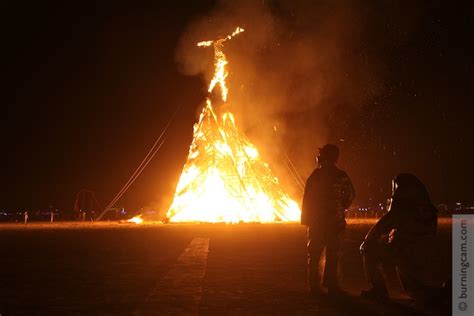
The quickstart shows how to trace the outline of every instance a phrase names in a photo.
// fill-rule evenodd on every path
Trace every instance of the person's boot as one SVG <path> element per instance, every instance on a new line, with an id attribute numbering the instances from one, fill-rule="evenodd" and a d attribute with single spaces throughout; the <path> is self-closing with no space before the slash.
<path id="1" fill-rule="evenodd" d="M 319 297 L 323 295 L 324 293 L 320 285 L 320 280 L 318 272 L 318 267 L 313 265 L 309 265 L 308 272 L 308 278 L 311 296 L 315 297 Z"/>
<path id="2" fill-rule="evenodd" d="M 338 286 L 332 286 L 328 287 L 328 296 L 332 297 L 333 298 L 343 298 L 349 296 L 349 294 L 340 287 Z"/>
<path id="3" fill-rule="evenodd" d="M 311 286 L 310 289 L 310 293 L 313 298 L 319 298 L 325 295 L 325 292 L 320 288 L 322 287 L 316 286 Z"/>
<path id="4" fill-rule="evenodd" d="M 361 293 L 361 297 L 365 299 L 369 299 L 374 301 L 378 301 L 382 302 L 390 300 L 387 289 L 383 287 L 372 287 L 371 289 L 367 290 L 362 290 Z"/>

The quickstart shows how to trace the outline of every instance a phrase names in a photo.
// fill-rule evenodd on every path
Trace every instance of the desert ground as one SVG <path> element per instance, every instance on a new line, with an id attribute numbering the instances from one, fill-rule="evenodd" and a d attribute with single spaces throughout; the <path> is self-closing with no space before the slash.
<path id="1" fill-rule="evenodd" d="M 343 301 L 326 298 L 314 299 L 309 295 L 306 279 L 306 228 L 297 224 L 173 224 L 147 223 L 141 225 L 113 223 L 0 224 L 0 315 L 132 315 L 159 315 L 163 314 L 210 315 L 420 315 L 424 313 L 411 307 L 408 298 L 404 296 L 398 284 L 394 270 L 387 275 L 393 304 L 376 304 L 359 299 L 360 290 L 368 287 L 364 277 L 358 246 L 374 220 L 349 220 L 344 242 L 343 287 L 352 295 Z M 449 276 L 451 268 L 451 225 L 449 220 L 440 220 L 437 248 L 431 251 L 433 266 L 440 280 Z"/>

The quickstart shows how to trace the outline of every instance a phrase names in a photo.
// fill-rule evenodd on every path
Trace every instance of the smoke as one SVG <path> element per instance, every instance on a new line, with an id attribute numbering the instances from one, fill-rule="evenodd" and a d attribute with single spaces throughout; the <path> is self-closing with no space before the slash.
<path id="1" fill-rule="evenodd" d="M 182 37 L 176 55 L 183 72 L 189 75 L 202 75 L 208 82 L 212 75 L 213 67 L 213 48 L 196 48 L 196 42 L 214 39 L 232 32 L 237 25 L 243 27 L 246 31 L 224 44 L 224 51 L 229 60 L 229 104 L 237 119 L 238 123 L 260 150 L 265 158 L 281 157 L 281 151 L 286 151 L 304 178 L 314 166 L 314 156 L 318 148 L 326 142 L 343 138 L 345 119 L 379 91 L 377 73 L 381 72 L 376 57 L 367 41 L 369 36 L 367 12 L 359 5 L 349 0 L 343 4 L 339 1 L 220 1 L 213 12 L 195 19 Z M 269 162 L 273 166 L 283 165 L 279 162 Z"/>

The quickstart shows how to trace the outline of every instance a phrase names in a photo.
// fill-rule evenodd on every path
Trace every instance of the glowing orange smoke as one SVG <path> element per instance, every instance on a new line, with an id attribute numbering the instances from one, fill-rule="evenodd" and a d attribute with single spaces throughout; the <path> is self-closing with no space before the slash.
<path id="1" fill-rule="evenodd" d="M 171 222 L 225 222 L 229 223 L 246 222 L 285 222 L 300 220 L 300 210 L 296 202 L 289 197 L 281 188 L 278 181 L 267 164 L 261 160 L 258 150 L 236 126 L 233 114 L 227 110 L 219 116 L 213 107 L 209 96 L 197 122 L 194 126 L 193 142 L 190 147 L 188 157 L 178 183 L 172 204 L 167 212 L 167 216 Z M 227 68 L 228 62 L 223 50 L 224 42 L 243 32 L 243 28 L 237 27 L 233 33 L 217 40 L 199 42 L 196 46 L 203 47 L 213 46 L 215 71 L 208 90 L 210 96 L 215 87 L 219 85 L 222 102 L 227 102 L 228 90 L 225 80 L 228 75 Z"/>

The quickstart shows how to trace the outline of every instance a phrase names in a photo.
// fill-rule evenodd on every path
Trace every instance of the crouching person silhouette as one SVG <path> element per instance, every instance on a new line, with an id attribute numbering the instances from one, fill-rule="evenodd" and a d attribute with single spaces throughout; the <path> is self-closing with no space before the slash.
<path id="1" fill-rule="evenodd" d="M 337 146 L 329 144 L 319 149 L 317 160 L 319 167 L 315 169 L 308 179 L 305 187 L 302 207 L 301 224 L 308 226 L 308 276 L 311 293 L 315 295 L 321 294 L 321 284 L 319 275 L 319 263 L 323 250 L 325 250 L 326 258 L 322 285 L 327 288 L 329 295 L 338 295 L 343 294 L 339 284 L 338 267 L 341 250 L 341 243 L 346 224 L 345 217 L 345 211 L 350 205 L 354 198 L 354 190 L 351 180 L 345 172 L 335 166 L 339 156 L 339 150 Z"/>
<path id="2" fill-rule="evenodd" d="M 392 182 L 392 196 L 389 212 L 380 219 L 369 231 L 360 247 L 360 251 L 363 257 L 365 272 L 368 281 L 372 288 L 361 293 L 361 297 L 377 300 L 388 300 L 388 293 L 383 274 L 382 263 L 391 262 L 395 264 L 402 287 L 408 295 L 415 299 L 426 299 L 432 287 L 432 279 L 429 275 L 431 258 L 425 254 L 427 250 L 436 247 L 434 236 L 437 230 L 437 210 L 432 204 L 428 193 L 422 182 L 415 176 L 411 174 L 399 174 Z"/>

